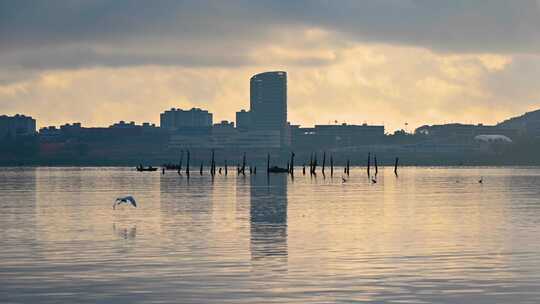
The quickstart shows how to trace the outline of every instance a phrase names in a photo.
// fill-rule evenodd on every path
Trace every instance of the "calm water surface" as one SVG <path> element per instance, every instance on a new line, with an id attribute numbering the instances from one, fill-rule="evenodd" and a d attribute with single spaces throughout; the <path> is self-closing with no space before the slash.
<path id="1" fill-rule="evenodd" d="M 209 176 L 192 175 L 190 181 L 173 173 L 138 173 L 129 168 L 2 168 L 0 172 L 0 303 L 304 303 L 363 302 L 386 303 L 540 303 L 540 168 L 403 168 L 397 179 L 389 167 L 380 171 L 377 185 L 370 182 L 361 168 L 353 169 L 347 183 L 342 183 L 341 176 L 312 178 L 298 174 L 294 180 L 282 175 L 217 176 L 213 182 Z M 126 205 L 112 211 L 112 203 L 117 196 L 132 194 L 139 203 L 138 209 Z M 477 183 L 483 175 L 484 184 Z"/>

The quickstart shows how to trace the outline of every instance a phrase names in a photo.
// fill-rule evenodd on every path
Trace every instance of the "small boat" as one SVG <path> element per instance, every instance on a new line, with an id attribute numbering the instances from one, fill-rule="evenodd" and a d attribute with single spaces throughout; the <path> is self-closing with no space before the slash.
<path id="1" fill-rule="evenodd" d="M 273 167 L 269 167 L 268 170 L 269 173 L 289 173 L 289 170 L 287 168 L 283 168 L 276 166 L 271 166 Z"/>
<path id="2" fill-rule="evenodd" d="M 136 167 L 136 170 L 139 172 L 153 172 L 158 170 L 158 168 L 157 167 L 147 166 L 149 167 L 144 167 L 141 165 L 140 165 Z"/>

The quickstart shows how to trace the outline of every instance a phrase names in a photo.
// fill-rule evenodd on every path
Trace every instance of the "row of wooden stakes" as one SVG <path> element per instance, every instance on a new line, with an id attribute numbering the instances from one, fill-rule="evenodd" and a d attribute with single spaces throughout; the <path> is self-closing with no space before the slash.
<path id="1" fill-rule="evenodd" d="M 318 164 L 317 155 L 312 153 L 310 157 L 309 168 L 310 175 L 316 175 L 317 168 Z M 371 168 L 372 160 L 371 153 L 368 153 L 367 166 L 367 173 L 368 177 L 371 176 Z M 326 152 L 323 152 L 323 158 L 321 170 L 323 176 L 325 175 L 326 161 Z M 330 175 L 333 176 L 334 174 L 334 164 L 333 155 L 330 155 Z M 350 173 L 350 161 L 351 160 L 347 159 L 346 164 L 344 168 L 344 174 L 349 175 Z M 375 170 L 375 175 L 379 174 L 378 173 L 378 163 L 376 155 L 373 155 L 373 163 Z M 394 173 L 397 177 L 399 159 L 397 156 L 394 163 Z M 305 163 L 303 166 L 303 173 L 305 176 L 306 168 Z M 292 153 L 291 159 L 291 163 L 293 163 L 294 157 L 294 153 Z"/>
<path id="2" fill-rule="evenodd" d="M 291 151 L 291 156 L 286 168 L 281 168 L 276 166 L 270 167 L 270 154 L 267 155 L 267 174 L 274 173 L 287 173 L 294 177 L 294 165 L 295 153 Z M 226 159 L 224 163 L 224 168 L 220 167 L 216 172 L 215 150 L 212 150 L 210 169 L 211 176 L 215 176 L 217 171 L 219 175 L 223 174 L 222 169 L 224 169 L 224 174 L 228 176 L 228 165 Z M 242 164 L 237 164 L 236 169 L 238 175 L 246 175 L 246 168 L 248 168 L 250 174 L 257 174 L 257 166 L 246 166 L 246 153 L 244 153 L 242 159 Z M 162 166 L 162 174 L 165 174 L 165 171 L 175 169 L 181 176 L 183 162 L 184 150 L 181 153 L 180 163 L 176 165 L 167 164 Z M 371 176 L 371 171 L 372 161 L 376 176 L 378 173 L 378 163 L 376 155 L 373 155 L 373 162 L 372 160 L 371 153 L 368 153 L 367 164 L 367 173 L 368 177 Z M 316 176 L 317 172 L 318 162 L 316 153 L 312 153 L 310 157 L 309 166 L 309 172 L 311 176 Z M 187 161 L 185 173 L 189 178 L 190 175 L 190 151 L 187 149 Z M 322 175 L 325 176 L 326 164 L 326 152 L 323 152 L 323 157 L 321 171 Z M 334 173 L 334 162 L 333 155 L 330 155 L 330 176 L 333 177 Z M 351 160 L 347 159 L 343 174 L 350 175 L 350 161 Z M 394 164 L 394 174 L 398 177 L 398 168 L 399 158 L 396 156 Z M 198 174 L 203 175 L 204 163 L 201 162 Z M 302 167 L 302 174 L 306 176 L 306 164 L 304 163 Z"/>

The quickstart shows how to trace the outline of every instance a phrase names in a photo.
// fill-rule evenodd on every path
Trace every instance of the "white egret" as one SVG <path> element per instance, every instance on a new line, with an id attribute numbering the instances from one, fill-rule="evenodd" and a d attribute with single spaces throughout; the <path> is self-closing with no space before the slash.
<path id="1" fill-rule="evenodd" d="M 113 205 L 113 209 L 115 209 L 116 206 L 121 204 L 124 203 L 129 203 L 135 207 L 137 207 L 136 201 L 135 200 L 133 196 L 126 196 L 124 197 L 118 197 L 115 201 Z"/>

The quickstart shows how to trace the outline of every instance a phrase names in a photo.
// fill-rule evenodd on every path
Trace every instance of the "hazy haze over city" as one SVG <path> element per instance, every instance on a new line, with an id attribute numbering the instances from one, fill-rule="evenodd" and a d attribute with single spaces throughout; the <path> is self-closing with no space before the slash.
<path id="1" fill-rule="evenodd" d="M 410 130 L 424 123 L 469 122 L 495 123 L 514 115 L 538 108 L 540 92 L 538 76 L 540 64 L 540 1 L 424 1 L 402 0 L 365 1 L 319 1 L 0 1 L 0 106 L 4 114 L 26 113 L 37 119 L 40 126 L 77 121 L 89 126 L 107 125 L 120 120 L 159 122 L 159 112 L 172 107 L 202 107 L 214 113 L 214 121 L 225 119 L 234 120 L 235 111 L 249 107 L 249 78 L 260 71 L 285 69 L 288 73 L 288 120 L 295 124 L 310 125 L 336 120 L 340 122 L 384 124 L 389 132 L 401 128 L 408 122 Z"/>

